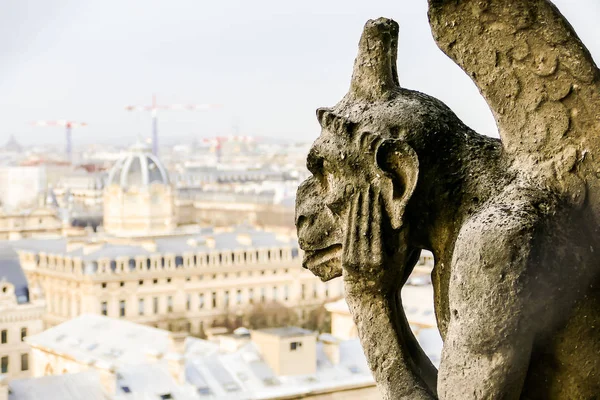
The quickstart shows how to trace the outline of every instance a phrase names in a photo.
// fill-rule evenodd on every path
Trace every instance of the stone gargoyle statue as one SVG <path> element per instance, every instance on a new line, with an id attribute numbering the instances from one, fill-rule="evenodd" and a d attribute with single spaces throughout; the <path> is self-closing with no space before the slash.
<path id="1" fill-rule="evenodd" d="M 312 176 L 297 189 L 296 220 L 300 247 L 304 250 L 304 265 L 324 281 L 343 276 L 347 300 L 370 367 L 384 399 L 599 399 L 600 389 L 600 73 L 588 51 L 555 6 L 548 0 L 429 0 L 429 19 L 437 45 L 473 79 L 495 115 L 501 140 L 479 135 L 465 125 L 444 103 L 430 96 L 400 87 L 396 69 L 398 26 L 387 18 L 367 22 L 360 43 L 349 92 L 336 106 L 316 111 L 323 131 L 308 153 L 307 164 Z M 424 248 L 432 252 L 436 261 L 432 275 L 436 316 L 444 344 L 439 372 L 433 367 L 413 335 L 404 314 L 399 293 Z"/>

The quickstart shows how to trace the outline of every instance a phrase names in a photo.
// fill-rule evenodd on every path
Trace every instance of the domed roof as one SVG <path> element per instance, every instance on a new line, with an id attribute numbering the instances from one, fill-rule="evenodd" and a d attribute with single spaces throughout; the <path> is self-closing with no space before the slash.
<path id="1" fill-rule="evenodd" d="M 109 174 L 107 182 L 107 186 L 118 185 L 122 188 L 137 187 L 146 187 L 153 183 L 168 185 L 169 181 L 167 170 L 156 156 L 152 154 L 150 146 L 138 141 L 137 143 L 130 148 L 128 153 L 116 162 Z"/>

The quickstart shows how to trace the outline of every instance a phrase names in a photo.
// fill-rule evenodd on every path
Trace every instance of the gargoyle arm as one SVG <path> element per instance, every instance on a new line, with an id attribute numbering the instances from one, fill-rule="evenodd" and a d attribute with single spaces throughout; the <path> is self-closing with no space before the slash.
<path id="1" fill-rule="evenodd" d="M 411 331 L 403 311 L 399 293 L 365 292 L 362 288 L 358 291 L 354 290 L 351 284 L 346 283 L 346 300 L 352 312 L 367 360 L 377 382 L 380 392 L 385 400 L 407 399 L 412 400 L 429 400 L 436 399 L 435 390 L 437 376 L 434 368 L 423 352 Z"/>
<path id="2" fill-rule="evenodd" d="M 517 399 L 521 398 L 531 356 L 534 338 L 543 318 L 535 309 L 536 305 L 544 304 L 546 292 L 541 289 L 543 278 L 533 276 L 540 271 L 529 268 L 540 250 L 540 218 L 535 206 L 537 198 L 526 190 L 512 187 L 507 196 L 497 203 L 490 204 L 473 216 L 462 228 L 456 243 L 452 264 L 452 275 L 449 294 L 451 307 L 450 320 L 444 344 L 437 388 L 440 399 Z"/>

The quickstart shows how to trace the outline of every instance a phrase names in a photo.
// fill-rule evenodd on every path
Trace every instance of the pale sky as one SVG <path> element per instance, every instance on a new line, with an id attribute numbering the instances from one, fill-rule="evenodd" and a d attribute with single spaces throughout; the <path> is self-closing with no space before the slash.
<path id="1" fill-rule="evenodd" d="M 431 36 L 426 15 L 426 0 L 301 0 L 101 0 L 3 0 L 0 12 L 0 110 L 0 146 L 13 134 L 23 143 L 64 143 L 63 128 L 37 128 L 30 125 L 35 120 L 71 119 L 88 123 L 89 127 L 73 131 L 75 145 L 96 142 L 129 144 L 139 135 L 150 136 L 150 114 L 125 112 L 124 105 L 150 103 L 152 94 L 157 93 L 159 103 L 220 103 L 225 107 L 217 111 L 174 111 L 162 113 L 159 118 L 162 143 L 232 133 L 236 123 L 241 134 L 297 139 L 314 140 L 320 131 L 315 118 L 316 107 L 334 105 L 347 91 L 359 37 L 366 20 L 383 16 L 395 19 L 400 25 L 399 73 L 401 86 L 427 93 L 443 100 L 469 125 L 481 133 L 497 135 L 492 116 L 469 78 L 437 49 Z M 555 0 L 556 4 L 571 22 L 598 62 L 600 58 L 600 3 L 596 0 Z"/>

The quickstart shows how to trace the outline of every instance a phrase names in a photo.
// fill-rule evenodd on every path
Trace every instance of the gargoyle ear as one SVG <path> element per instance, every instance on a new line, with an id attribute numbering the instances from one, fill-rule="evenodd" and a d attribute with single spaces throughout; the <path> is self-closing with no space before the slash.
<path id="1" fill-rule="evenodd" d="M 406 206 L 414 191 L 417 183 L 419 170 L 419 163 L 417 155 L 413 148 L 404 141 L 393 139 L 389 139 L 383 141 L 376 150 L 376 161 L 379 167 L 392 180 L 390 185 L 382 185 L 381 193 L 383 197 L 386 210 L 389 215 L 393 230 L 401 227 Z"/>

